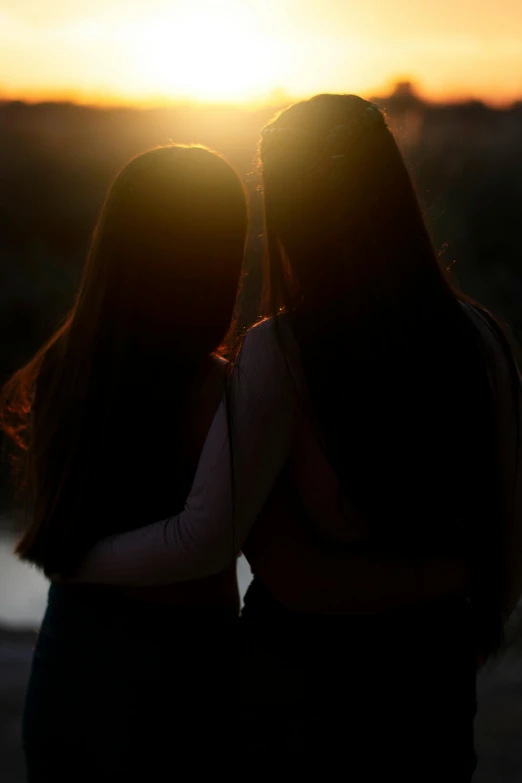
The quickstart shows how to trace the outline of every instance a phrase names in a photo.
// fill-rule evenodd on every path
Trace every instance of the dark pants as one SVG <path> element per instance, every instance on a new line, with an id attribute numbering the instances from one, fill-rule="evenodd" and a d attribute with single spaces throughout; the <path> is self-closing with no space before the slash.
<path id="1" fill-rule="evenodd" d="M 476 765 L 473 744 L 473 720 L 476 709 L 475 690 L 475 668 L 468 606 L 464 602 L 446 601 L 419 609 L 369 617 L 318 617 L 293 615 L 271 605 L 271 599 L 254 585 L 252 601 L 247 600 L 242 620 L 243 650 L 241 666 L 241 693 L 243 720 L 243 753 L 268 771 L 276 764 L 298 776 L 312 776 L 327 781 L 340 779 L 371 783 L 397 779 L 403 783 L 450 782 L 469 783 Z"/>
<path id="2" fill-rule="evenodd" d="M 23 739 L 29 783 L 81 783 L 89 781 L 167 781 L 183 779 L 208 769 L 216 771 L 228 764 L 233 732 L 229 722 L 231 693 L 237 693 L 237 670 L 232 665 L 231 648 L 237 649 L 234 618 L 227 613 L 196 611 L 139 604 L 107 593 L 90 594 L 88 590 L 53 586 L 36 646 L 23 717 Z"/>

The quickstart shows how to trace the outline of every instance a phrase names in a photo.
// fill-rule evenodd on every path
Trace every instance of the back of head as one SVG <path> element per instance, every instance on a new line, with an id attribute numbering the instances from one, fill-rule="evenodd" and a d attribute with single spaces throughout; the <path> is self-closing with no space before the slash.
<path id="1" fill-rule="evenodd" d="M 104 337 L 112 346 L 129 345 L 129 337 L 141 344 L 151 338 L 147 351 L 157 345 L 194 358 L 199 350 L 203 355 L 215 349 L 226 333 L 234 305 L 237 282 L 245 241 L 247 214 L 244 190 L 235 172 L 222 157 L 202 147 L 173 145 L 158 148 L 137 156 L 122 170 L 111 188 L 96 230 L 71 326 L 82 329 L 88 318 L 93 324 L 92 309 L 97 308 L 96 330 L 104 329 Z"/>
<path id="2" fill-rule="evenodd" d="M 64 326 L 58 331 L 29 364 L 8 382 L 1 408 L 1 425 L 24 450 L 34 497 L 32 522 L 19 544 L 18 553 L 46 569 L 66 571 L 73 568 L 90 544 L 106 534 L 170 514 L 176 501 L 182 506 L 192 478 L 184 474 L 179 439 L 180 424 L 188 394 L 212 352 L 218 351 L 231 326 L 246 237 L 248 215 L 245 192 L 236 173 L 224 159 L 205 148 L 170 145 L 140 154 L 124 167 L 110 189 L 93 238 L 77 300 Z"/>
<path id="3" fill-rule="evenodd" d="M 484 646 L 499 636 L 504 572 L 500 536 L 492 532 L 491 522 L 499 508 L 493 457 L 492 401 L 486 368 L 471 322 L 439 266 L 408 171 L 383 114 L 373 104 L 353 95 L 320 95 L 287 108 L 264 129 L 260 145 L 266 212 L 267 261 L 265 279 L 266 315 L 274 315 L 284 308 L 289 314 L 300 346 L 305 372 L 330 458 L 345 491 L 373 527 L 377 541 L 393 549 L 432 553 L 475 549 L 476 562 L 489 558 L 489 572 L 481 570 L 482 597 L 490 591 L 484 609 Z M 484 544 L 490 534 L 487 553 Z"/>
<path id="4" fill-rule="evenodd" d="M 383 305 L 391 296 L 404 298 L 415 284 L 441 288 L 443 284 L 413 186 L 403 159 L 383 114 L 374 104 L 352 95 L 320 95 L 294 105 L 281 113 L 264 129 L 260 145 L 266 212 L 267 238 L 270 244 L 270 290 L 265 292 L 272 307 L 282 298 L 285 306 L 292 297 L 306 310 L 321 308 L 344 319 L 360 319 L 365 309 L 375 316 L 375 298 L 381 291 Z M 283 252 L 287 280 L 281 278 L 278 252 Z"/>

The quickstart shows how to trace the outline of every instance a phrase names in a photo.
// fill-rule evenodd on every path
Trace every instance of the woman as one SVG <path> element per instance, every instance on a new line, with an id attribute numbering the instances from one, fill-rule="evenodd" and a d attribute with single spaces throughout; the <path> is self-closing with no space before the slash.
<path id="1" fill-rule="evenodd" d="M 244 548 L 256 574 L 242 614 L 247 635 L 245 700 L 254 705 L 244 745 L 270 766 L 283 759 L 320 773 L 331 773 L 347 763 L 358 779 L 376 780 L 391 768 L 407 780 L 470 780 L 475 763 L 472 734 L 477 656 L 484 658 L 501 647 L 503 625 L 520 595 L 519 432 L 519 375 L 506 339 L 494 320 L 451 288 L 439 268 L 406 167 L 380 110 L 356 96 L 322 95 L 288 108 L 264 130 L 261 146 L 266 215 L 266 320 L 247 334 L 233 374 L 227 402 L 220 406 L 208 435 L 184 511 L 164 522 L 101 541 L 89 554 L 76 577 L 81 581 L 120 584 L 160 584 L 218 573 L 231 562 L 229 542 Z M 462 585 L 418 592 L 416 603 L 400 579 L 421 563 L 471 568 L 470 601 Z M 297 499 L 304 510 L 311 540 L 297 546 L 299 521 L 289 536 Z M 380 616 L 369 616 L 373 581 L 380 583 Z M 368 551 L 350 561 L 341 549 L 356 542 Z M 291 555 L 290 579 L 281 577 L 281 551 Z M 286 528 L 279 534 L 280 509 Z M 360 566 L 348 574 L 348 561 Z"/>
<path id="2" fill-rule="evenodd" d="M 181 508 L 190 488 L 200 450 L 224 389 L 226 362 L 217 355 L 231 325 L 247 230 L 247 201 L 240 179 L 226 161 L 206 148 L 172 145 L 140 154 L 124 167 L 112 185 L 96 228 L 76 302 L 64 325 L 3 390 L 2 428 L 13 437 L 25 456 L 27 484 L 32 493 L 31 522 L 18 544 L 17 555 L 46 572 L 73 573 L 92 544 L 102 537 L 165 516 L 174 507 Z M 229 697 L 225 668 L 230 660 L 229 643 L 240 611 L 234 558 L 217 576 L 164 589 L 100 589 L 51 585 L 47 611 L 38 637 L 25 707 L 23 735 L 29 781 L 159 780 L 175 752 L 180 768 L 189 763 L 195 773 L 210 763 L 219 769 L 221 746 L 215 725 L 207 736 L 207 722 Z"/>

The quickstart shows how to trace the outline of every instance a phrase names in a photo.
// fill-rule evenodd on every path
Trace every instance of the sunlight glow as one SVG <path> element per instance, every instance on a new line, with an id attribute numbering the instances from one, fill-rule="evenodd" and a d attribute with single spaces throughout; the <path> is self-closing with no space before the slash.
<path id="1" fill-rule="evenodd" d="M 277 83 L 278 69 L 283 61 L 283 51 L 278 51 L 277 41 L 264 36 L 257 26 L 255 17 L 246 10 L 235 7 L 227 11 L 211 9 L 202 15 L 200 10 L 189 11 L 143 25 L 129 33 L 129 45 L 135 58 L 134 85 L 139 91 L 151 91 L 199 100 L 210 101 L 243 100 L 268 92 Z"/>
<path id="2" fill-rule="evenodd" d="M 350 3 L 342 0 L 190 0 L 9 0 L 0 0 L 0 98 L 69 98 L 86 102 L 156 104 L 179 102 L 266 102 L 277 91 L 298 99 L 322 91 L 357 92 L 364 95 L 384 95 L 398 78 L 417 82 L 422 94 L 436 100 L 478 97 L 497 104 L 522 98 L 522 3 L 518 0 L 499 0 L 494 4 L 477 4 L 475 0 L 375 0 L 371 3 Z"/>

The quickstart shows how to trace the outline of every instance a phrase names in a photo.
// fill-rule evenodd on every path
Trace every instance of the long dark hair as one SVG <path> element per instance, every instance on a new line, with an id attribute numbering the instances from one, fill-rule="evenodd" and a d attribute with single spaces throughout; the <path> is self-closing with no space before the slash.
<path id="1" fill-rule="evenodd" d="M 31 501 L 31 519 L 16 549 L 19 556 L 49 571 L 72 572 L 90 545 L 105 534 L 142 524 L 172 513 L 173 503 L 185 501 L 175 487 L 186 493 L 191 485 L 175 474 L 184 468 L 179 453 L 179 435 L 184 404 L 203 373 L 210 354 L 219 350 L 231 326 L 244 251 L 248 220 L 246 194 L 237 174 L 223 158 L 203 147 L 170 145 L 139 154 L 124 167 L 110 189 L 95 230 L 76 302 L 64 324 L 25 367 L 16 373 L 3 389 L 0 411 L 0 424 L 14 445 L 14 455 L 21 462 Z"/>
<path id="2" fill-rule="evenodd" d="M 287 312 L 296 334 L 323 439 L 344 490 L 373 527 L 376 540 L 388 547 L 428 553 L 461 551 L 471 556 L 478 643 L 486 654 L 501 643 L 506 570 L 493 452 L 493 398 L 475 327 L 462 307 L 463 297 L 453 289 L 439 265 L 407 168 L 383 114 L 376 106 L 354 95 L 320 95 L 284 110 L 264 130 L 260 145 L 266 216 L 265 316 Z"/>

